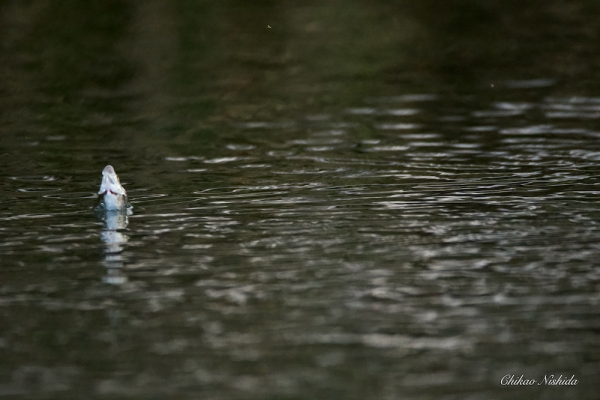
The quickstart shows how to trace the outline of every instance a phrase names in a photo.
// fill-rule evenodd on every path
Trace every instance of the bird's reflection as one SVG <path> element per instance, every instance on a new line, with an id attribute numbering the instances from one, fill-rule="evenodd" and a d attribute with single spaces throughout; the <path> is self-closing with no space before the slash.
<path id="1" fill-rule="evenodd" d="M 123 272 L 123 259 L 122 255 L 123 249 L 123 244 L 128 241 L 128 236 L 122 232 L 128 225 L 128 215 L 131 215 L 131 210 L 105 210 L 96 212 L 97 216 L 104 221 L 104 228 L 101 234 L 101 238 L 105 245 L 105 258 L 104 262 L 107 272 L 102 281 L 109 284 L 119 285 L 127 282 L 127 278 Z"/>

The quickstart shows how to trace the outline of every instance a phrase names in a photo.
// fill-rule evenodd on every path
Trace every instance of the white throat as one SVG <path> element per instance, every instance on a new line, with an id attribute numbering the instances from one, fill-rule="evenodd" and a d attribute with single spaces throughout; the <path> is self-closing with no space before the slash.
<path id="1" fill-rule="evenodd" d="M 111 165 L 107 165 L 102 172 L 103 175 L 101 185 L 98 194 L 103 196 L 104 205 L 106 210 L 121 210 L 127 208 L 127 202 L 126 191 L 120 183 L 120 181 L 114 169 Z"/>

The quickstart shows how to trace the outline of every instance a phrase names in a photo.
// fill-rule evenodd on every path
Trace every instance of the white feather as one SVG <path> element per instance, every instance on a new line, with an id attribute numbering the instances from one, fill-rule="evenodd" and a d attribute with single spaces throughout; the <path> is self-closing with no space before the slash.
<path id="1" fill-rule="evenodd" d="M 103 195 L 104 206 L 106 210 L 121 210 L 127 208 L 128 204 L 125 190 L 121 184 L 117 174 L 111 165 L 107 165 L 102 172 L 103 177 L 98 194 Z"/>

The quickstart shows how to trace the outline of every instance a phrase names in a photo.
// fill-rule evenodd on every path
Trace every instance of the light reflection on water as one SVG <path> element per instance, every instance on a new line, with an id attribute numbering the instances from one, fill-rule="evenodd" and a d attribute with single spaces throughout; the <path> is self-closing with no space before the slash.
<path id="1" fill-rule="evenodd" d="M 441 95 L 409 95 L 368 100 L 369 108 L 351 108 L 337 116 L 313 117 L 297 122 L 248 122 L 230 127 L 238 141 L 228 139 L 212 154 L 172 154 L 154 163 L 134 166 L 152 176 L 152 185 L 142 186 L 134 173 L 119 167 L 136 212 L 129 216 L 116 213 L 95 219 L 89 194 L 98 183 L 80 178 L 70 182 L 66 171 L 37 176 L 8 177 L 18 197 L 6 202 L 0 215 L 3 265 L 0 306 L 11 325 L 3 333 L 0 343 L 13 372 L 3 376 L 2 395 L 33 393 L 25 382 L 36 381 L 35 393 L 59 393 L 80 388 L 105 396 L 115 395 L 139 398 L 207 390 L 226 398 L 280 396 L 311 398 L 326 390 L 356 398 L 366 380 L 376 388 L 365 397 L 374 397 L 382 391 L 437 394 L 463 390 L 476 396 L 502 392 L 497 382 L 508 372 L 540 377 L 549 373 L 576 374 L 584 391 L 595 378 L 599 295 L 598 158 L 597 133 L 587 127 L 596 99 L 546 99 L 539 103 L 491 102 L 488 107 L 456 109 L 431 121 L 421 116 L 444 101 Z M 281 137 L 262 140 L 259 130 L 276 130 Z M 410 108 L 392 109 L 390 102 L 410 102 Z M 40 353 L 47 353 L 48 365 L 37 360 Z"/>
<path id="2" fill-rule="evenodd" d="M 105 246 L 105 266 L 107 273 L 103 278 L 103 282 L 111 284 L 122 284 L 128 280 L 123 273 L 123 258 L 121 254 L 124 250 L 124 246 L 128 240 L 128 236 L 123 232 L 126 228 L 128 224 L 128 215 L 132 210 L 126 210 L 125 212 L 117 211 L 101 211 L 97 210 L 96 214 L 98 218 L 102 219 L 105 225 L 100 237 Z"/>

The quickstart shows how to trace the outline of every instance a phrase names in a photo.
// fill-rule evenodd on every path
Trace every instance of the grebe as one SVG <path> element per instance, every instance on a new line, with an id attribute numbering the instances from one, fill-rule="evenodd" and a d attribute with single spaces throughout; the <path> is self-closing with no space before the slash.
<path id="1" fill-rule="evenodd" d="M 120 183 L 119 178 L 114 169 L 111 165 L 107 165 L 102 172 L 103 177 L 98 194 L 102 196 L 100 200 L 100 207 L 106 210 L 124 210 L 132 207 L 128 202 L 126 191 Z"/>

